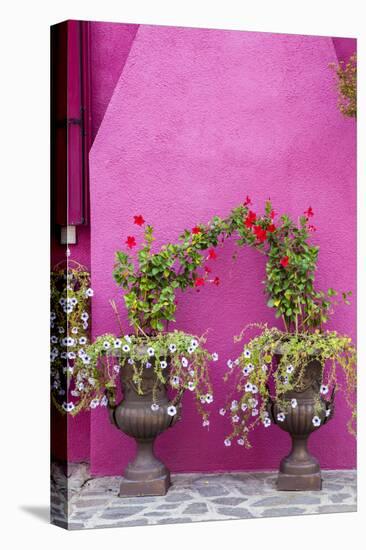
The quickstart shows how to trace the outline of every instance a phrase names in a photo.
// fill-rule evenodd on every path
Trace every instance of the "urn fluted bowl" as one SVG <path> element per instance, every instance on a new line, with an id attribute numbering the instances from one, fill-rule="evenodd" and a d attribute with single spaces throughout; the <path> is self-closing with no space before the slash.
<path id="1" fill-rule="evenodd" d="M 120 488 L 120 496 L 153 496 L 166 494 L 170 484 L 170 473 L 166 466 L 155 456 L 153 448 L 156 437 L 168 428 L 173 426 L 180 419 L 180 404 L 176 405 L 177 412 L 174 416 L 170 416 L 167 411 L 171 404 L 168 398 L 166 385 L 158 381 L 154 369 L 155 360 L 151 359 L 151 368 L 141 367 L 142 382 L 141 387 L 143 394 L 139 394 L 133 378 L 134 371 L 132 366 L 125 364 L 120 370 L 120 378 L 123 398 L 117 406 L 110 408 L 110 417 L 114 425 L 127 435 L 134 438 L 137 444 L 137 451 L 135 459 L 126 467 Z M 152 410 L 152 403 L 158 406 L 156 410 Z M 167 371 L 169 370 L 169 360 L 168 364 Z"/>
<path id="2" fill-rule="evenodd" d="M 282 397 L 286 404 L 286 413 L 283 420 L 280 420 L 283 408 L 276 400 L 270 404 L 270 413 L 273 421 L 283 430 L 290 434 L 292 441 L 292 449 L 288 456 L 284 457 L 281 462 L 277 482 L 277 490 L 295 490 L 299 491 L 310 490 L 320 490 L 322 486 L 321 472 L 318 460 L 310 454 L 307 447 L 308 439 L 312 432 L 318 429 L 331 418 L 333 411 L 333 397 L 330 401 L 320 400 L 321 411 L 315 406 L 319 401 L 322 368 L 320 362 L 316 359 L 312 359 L 307 365 L 301 389 L 288 391 Z M 296 400 L 296 407 L 291 406 L 291 400 Z M 319 418 L 319 424 L 314 423 L 314 417 Z"/>

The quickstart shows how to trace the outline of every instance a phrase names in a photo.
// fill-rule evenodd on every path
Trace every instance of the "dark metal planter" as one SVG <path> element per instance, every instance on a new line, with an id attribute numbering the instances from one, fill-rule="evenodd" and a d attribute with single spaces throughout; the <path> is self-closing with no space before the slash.
<path id="1" fill-rule="evenodd" d="M 276 402 L 270 403 L 270 413 L 273 421 L 283 430 L 290 434 L 292 442 L 291 452 L 281 460 L 277 482 L 277 490 L 297 491 L 321 490 L 322 486 L 321 470 L 317 459 L 310 454 L 307 447 L 308 438 L 312 433 L 332 418 L 333 410 L 334 391 L 330 401 L 322 400 L 321 412 L 315 413 L 315 403 L 320 391 L 321 381 L 321 364 L 316 358 L 308 363 L 302 388 L 298 391 L 293 390 L 286 392 L 283 397 L 289 403 L 284 422 L 277 421 L 277 416 L 282 410 Z M 312 419 L 316 414 L 322 422 L 319 427 L 313 425 Z M 294 397 L 298 402 L 296 408 L 291 408 L 290 402 Z M 331 413 L 327 417 L 325 411 L 331 407 Z"/>
<path id="2" fill-rule="evenodd" d="M 167 409 L 170 404 L 167 395 L 167 388 L 160 382 L 155 390 L 154 403 L 159 404 L 159 409 L 155 411 L 151 410 L 153 386 L 156 382 L 156 375 L 154 371 L 154 360 L 151 359 L 152 368 L 143 367 L 142 374 L 142 387 L 144 394 L 140 396 L 132 379 L 133 375 L 133 368 L 127 364 L 120 369 L 120 377 L 123 394 L 123 399 L 118 405 L 109 407 L 111 420 L 115 426 L 127 435 L 134 438 L 137 444 L 137 451 L 135 459 L 128 464 L 121 482 L 119 496 L 123 497 L 132 496 L 156 496 L 165 494 L 170 486 L 170 473 L 166 466 L 155 456 L 153 448 L 156 437 L 166 429 L 173 426 L 180 419 L 180 405 L 176 405 L 177 413 L 174 417 L 168 415 Z"/>

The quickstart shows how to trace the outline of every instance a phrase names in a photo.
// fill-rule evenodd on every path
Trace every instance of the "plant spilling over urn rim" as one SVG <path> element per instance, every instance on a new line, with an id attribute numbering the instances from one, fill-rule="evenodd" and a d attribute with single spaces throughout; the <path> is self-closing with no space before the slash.
<path id="1" fill-rule="evenodd" d="M 247 342 L 241 355 L 234 361 L 228 360 L 229 371 L 224 376 L 225 381 L 232 377 L 234 389 L 225 407 L 220 410 L 221 415 L 229 414 L 232 424 L 232 433 L 223 441 L 228 447 L 235 438 L 238 444 L 250 449 L 249 433 L 260 424 L 265 428 L 272 426 L 269 411 L 269 404 L 275 402 L 280 409 L 275 422 L 284 422 L 289 409 L 298 407 L 296 397 L 288 398 L 288 392 L 300 392 L 304 390 L 307 365 L 315 358 L 321 366 L 321 383 L 318 394 L 315 398 L 313 424 L 317 428 L 328 419 L 332 412 L 331 399 L 327 400 L 337 389 L 342 391 L 352 412 L 348 425 L 349 432 L 355 435 L 354 424 L 356 415 L 355 408 L 356 373 L 356 351 L 351 339 L 334 331 L 322 332 L 318 329 L 313 332 L 290 333 L 282 331 L 277 328 L 259 324 L 249 324 L 235 340 L 240 342 L 249 328 L 261 329 L 261 333 Z M 326 412 L 323 422 L 320 414 L 324 404 Z M 337 367 L 341 368 L 343 375 L 339 376 Z"/>
<path id="2" fill-rule="evenodd" d="M 72 378 L 74 367 L 74 362 L 80 349 L 89 344 L 89 327 L 90 301 L 94 291 L 90 287 L 90 275 L 86 267 L 68 258 L 66 266 L 62 261 L 54 267 L 51 273 L 51 293 L 50 336 L 51 350 L 50 355 L 51 369 L 51 395 L 53 404 L 61 412 L 68 412 L 70 397 L 73 397 Z"/>
<path id="3" fill-rule="evenodd" d="M 208 352 L 204 345 L 206 341 L 205 335 L 199 337 L 179 331 L 160 333 L 151 337 L 128 335 L 117 337 L 111 333 L 97 337 L 93 343 L 79 351 L 74 370 L 75 389 L 78 393 L 78 403 L 67 408 L 73 416 L 83 409 L 93 408 L 115 404 L 118 378 L 121 369 L 129 366 L 132 373 L 132 380 L 137 394 L 143 395 L 144 371 L 152 369 L 155 379 L 151 395 L 151 410 L 156 411 L 160 409 L 155 395 L 159 384 L 166 384 L 173 394 L 170 400 L 170 405 L 167 409 L 167 414 L 174 416 L 177 411 L 176 406 L 180 401 L 184 392 L 188 389 L 195 397 L 198 410 L 202 417 L 204 426 L 209 426 L 209 411 L 203 407 L 213 402 L 213 394 L 208 369 L 209 361 L 218 361 L 218 354 Z"/>

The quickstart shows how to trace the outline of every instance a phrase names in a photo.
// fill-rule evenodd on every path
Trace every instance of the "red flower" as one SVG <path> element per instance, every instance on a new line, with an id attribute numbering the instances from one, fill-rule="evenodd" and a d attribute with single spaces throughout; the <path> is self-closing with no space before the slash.
<path id="1" fill-rule="evenodd" d="M 248 195 L 247 194 L 244 204 L 244 206 L 247 206 L 252 204 L 252 202 Z"/>
<path id="2" fill-rule="evenodd" d="M 142 215 L 135 215 L 134 218 L 134 223 L 137 225 L 142 226 L 145 222 L 145 221 Z"/>
<path id="3" fill-rule="evenodd" d="M 204 286 L 205 280 L 204 282 L 204 278 L 200 277 L 196 278 L 194 282 L 194 286 L 197 287 Z"/>
<path id="4" fill-rule="evenodd" d="M 218 276 L 216 276 L 213 281 L 213 285 L 214 284 L 217 286 L 219 286 L 220 282 L 220 280 Z"/>
<path id="5" fill-rule="evenodd" d="M 201 233 L 201 231 L 200 227 L 196 226 L 192 229 L 192 234 L 197 234 Z"/>
<path id="6" fill-rule="evenodd" d="M 308 229 L 311 233 L 312 232 L 316 231 L 316 227 L 315 226 L 310 224 L 309 226 L 308 224 Z"/>
<path id="7" fill-rule="evenodd" d="M 281 266 L 285 268 L 286 267 L 288 266 L 289 262 L 289 258 L 288 256 L 284 256 L 280 261 Z"/>
<path id="8" fill-rule="evenodd" d="M 270 219 L 271 217 L 272 221 L 277 214 L 274 210 L 271 210 L 270 215 Z"/>
<path id="9" fill-rule="evenodd" d="M 210 259 L 215 260 L 217 257 L 217 255 L 214 249 L 212 247 L 210 250 L 209 248 L 209 253 L 207 259 Z"/>
<path id="10" fill-rule="evenodd" d="M 127 244 L 128 248 L 132 249 L 135 245 L 136 247 L 136 241 L 134 236 L 128 236 L 125 242 Z"/>
<path id="11" fill-rule="evenodd" d="M 275 225 L 273 223 L 271 224 L 267 227 L 267 232 L 273 233 L 276 229 Z"/>
<path id="12" fill-rule="evenodd" d="M 207 266 L 205 266 L 204 269 L 207 274 L 211 273 L 211 268 L 210 268 Z"/>
<path id="13" fill-rule="evenodd" d="M 312 208 L 313 207 L 309 207 L 304 213 L 307 218 L 309 218 L 313 216 L 314 216 L 314 214 Z"/>
<path id="14" fill-rule="evenodd" d="M 246 227 L 250 229 L 254 224 L 256 220 L 256 214 L 252 211 L 249 210 L 248 214 L 244 222 Z"/>
<path id="15" fill-rule="evenodd" d="M 267 231 L 263 229 L 259 226 L 254 226 L 253 231 L 256 236 L 258 241 L 261 243 L 262 243 L 266 240 L 267 236 Z"/>

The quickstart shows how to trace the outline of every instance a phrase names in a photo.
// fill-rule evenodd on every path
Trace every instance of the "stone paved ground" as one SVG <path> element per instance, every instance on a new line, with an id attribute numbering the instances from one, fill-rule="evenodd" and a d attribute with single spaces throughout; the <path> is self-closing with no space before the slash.
<path id="1" fill-rule="evenodd" d="M 299 515 L 308 514 L 356 511 L 356 471 L 323 471 L 323 490 L 319 492 L 280 492 L 275 489 L 276 472 L 239 472 L 219 474 L 172 474 L 172 486 L 166 495 L 161 497 L 146 497 L 124 498 L 118 497 L 120 477 L 103 477 L 90 479 L 86 465 L 74 465 L 69 468 L 67 479 L 59 467 L 54 466 L 52 470 L 52 501 L 51 512 L 52 522 L 69 529 L 99 528 L 193 522 L 234 519 Z M 67 521 L 67 510 L 70 516 Z"/>

